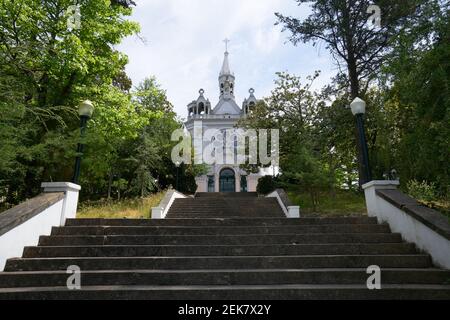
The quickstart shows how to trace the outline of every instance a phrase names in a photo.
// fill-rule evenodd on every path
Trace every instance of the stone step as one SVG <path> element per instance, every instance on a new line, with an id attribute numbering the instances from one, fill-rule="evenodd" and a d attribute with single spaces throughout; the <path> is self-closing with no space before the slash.
<path id="1" fill-rule="evenodd" d="M 67 219 L 65 226 L 201 226 L 244 226 L 248 225 L 257 226 L 299 225 L 346 224 L 377 224 L 376 218 L 370 217 L 323 218 L 272 218 L 268 217 L 264 218 L 258 217 L 253 218 L 237 217 L 231 217 L 229 218 L 206 218 L 202 219 L 186 218 L 147 219 L 101 219 L 91 218 Z"/>
<path id="2" fill-rule="evenodd" d="M 214 212 L 218 211 L 223 213 L 232 212 L 237 213 L 237 216 L 241 216 L 243 217 L 247 216 L 248 210 L 251 212 L 252 216 L 257 217 L 256 213 L 261 212 L 266 214 L 270 213 L 274 214 L 281 210 L 279 207 L 272 206 L 268 206 L 260 207 L 254 206 L 250 209 L 246 209 L 246 214 L 242 216 L 242 208 L 224 208 L 216 207 L 206 208 L 199 207 L 191 208 L 187 208 L 183 206 L 179 207 L 174 207 L 169 209 L 169 212 L 186 213 L 204 213 L 213 211 Z"/>
<path id="3" fill-rule="evenodd" d="M 109 246 L 105 245 L 101 246 L 64 246 L 42 247 L 24 247 L 23 258 L 56 257 L 104 257 L 165 256 L 169 257 L 174 256 L 278 256 L 301 255 L 348 255 L 365 254 L 369 255 L 380 254 L 413 254 L 417 252 L 414 245 L 405 243 L 395 243 L 385 244 L 381 243 L 371 244 L 317 244 L 279 245 L 165 245 L 149 245 L 131 246 L 127 245 L 123 246 L 115 245 Z"/>
<path id="4" fill-rule="evenodd" d="M 204 208 L 199 207 L 191 208 L 187 208 L 183 206 L 179 207 L 171 207 L 169 210 L 170 213 L 207 213 L 211 212 L 232 213 L 236 213 L 237 215 L 242 214 L 242 208 L 222 208 L 218 207 Z M 250 209 L 246 209 L 246 215 L 241 216 L 246 217 L 249 210 L 253 216 L 257 217 L 256 213 L 263 213 L 267 215 L 269 212 L 275 216 L 278 214 L 281 209 L 278 207 L 272 206 L 268 206 L 260 207 L 254 206 Z"/>
<path id="5" fill-rule="evenodd" d="M 229 204 L 238 203 L 244 204 L 251 203 L 278 203 L 278 200 L 275 198 L 267 198 L 256 197 L 252 198 L 179 198 L 175 199 L 175 202 L 180 203 L 190 204 L 191 203 L 205 204 L 218 203 L 225 203 Z"/>
<path id="6" fill-rule="evenodd" d="M 240 205 L 236 203 L 223 205 L 203 205 L 193 204 L 191 205 L 175 203 L 171 206 L 171 209 L 185 209 L 186 211 L 190 210 L 199 209 L 229 209 L 240 210 L 242 214 L 244 210 L 253 210 L 257 209 L 261 210 L 270 209 L 276 209 L 280 208 L 278 203 L 271 203 L 273 202 L 265 204 L 250 204 Z"/>
<path id="7" fill-rule="evenodd" d="M 244 206 L 257 205 L 261 206 L 265 204 L 278 204 L 277 198 L 263 199 L 258 198 L 252 199 L 232 199 L 232 198 L 224 200 L 222 199 L 215 200 L 205 199 L 186 199 L 178 198 L 172 203 L 175 205 L 181 205 L 194 206 L 192 205 L 205 206 L 219 205 L 226 206 L 237 206 L 235 205 Z"/>
<path id="8" fill-rule="evenodd" d="M 258 204 L 263 203 L 278 203 L 277 199 L 275 198 L 254 197 L 242 198 L 237 198 L 233 197 L 227 198 L 205 198 L 201 197 L 199 198 L 179 198 L 175 199 L 174 203 L 182 203 L 186 204 L 193 203 L 201 204 L 222 203 L 226 203 L 231 204 L 238 203 L 245 204 L 254 203 Z"/>
<path id="9" fill-rule="evenodd" d="M 277 206 L 278 204 L 277 200 L 274 198 L 271 199 L 261 200 L 254 199 L 256 200 L 240 200 L 230 199 L 226 201 L 208 201 L 193 199 L 176 199 L 173 203 L 174 206 L 199 207 L 210 207 L 221 206 L 226 207 L 231 206 L 235 207 L 238 206 L 242 207 L 243 206 L 257 206 L 262 207 L 265 205 L 272 205 Z"/>
<path id="10" fill-rule="evenodd" d="M 295 233 L 389 233 L 391 228 L 386 224 L 379 225 L 377 224 L 352 224 L 347 225 L 313 225 L 281 226 L 81 226 L 59 227 L 53 227 L 50 235 L 224 235 L 228 234 L 232 235 L 247 234 L 272 234 Z"/>
<path id="11" fill-rule="evenodd" d="M 423 254 L 412 254 L 410 255 L 342 255 L 278 256 L 218 256 L 210 257 L 197 256 L 187 257 L 87 257 L 47 258 L 14 258 L 7 260 L 5 271 L 33 271 L 56 270 L 65 270 L 72 265 L 77 265 L 83 270 L 103 270 L 158 269 L 184 270 L 189 269 L 268 269 L 281 268 L 286 269 L 297 268 L 366 268 L 371 265 L 376 265 L 382 268 L 431 268 L 431 261 L 429 255 Z"/>
<path id="12" fill-rule="evenodd" d="M 223 217 L 236 215 L 237 216 L 241 216 L 240 215 L 249 217 L 254 216 L 262 216 L 267 217 L 274 216 L 283 217 L 284 214 L 275 198 L 268 198 L 250 197 L 246 198 L 232 197 L 229 198 L 225 197 L 201 197 L 197 198 L 183 198 L 175 199 L 168 213 L 168 217 Z"/>
<path id="13" fill-rule="evenodd" d="M 119 270 L 81 271 L 81 286 L 114 285 L 159 285 L 163 286 L 172 285 L 264 285 L 291 284 L 365 284 L 369 275 L 364 268 L 358 269 L 253 269 L 229 270 Z M 65 286 L 69 275 L 64 271 L 42 271 L 40 272 L 10 272 L 0 273 L 0 288 L 27 287 Z M 394 269 L 382 269 L 382 284 L 433 284 L 446 285 L 450 277 L 450 271 L 435 269 Z"/>
<path id="14" fill-rule="evenodd" d="M 79 290 L 69 290 L 65 287 L 46 287 L 6 288 L 0 289 L 0 299 L 84 299 L 88 300 L 107 299 L 117 299 L 192 300 L 231 300 L 266 299 L 275 300 L 298 299 L 349 299 L 353 300 L 370 299 L 396 299 L 416 299 L 450 300 L 450 286 L 439 285 L 395 284 L 382 286 L 382 290 L 368 290 L 365 285 L 309 285 L 290 284 L 278 285 L 247 285 L 225 286 L 115 286 L 86 286 Z"/>
<path id="15" fill-rule="evenodd" d="M 238 216 L 240 213 L 240 217 L 261 217 L 274 218 L 278 217 L 279 218 L 283 217 L 286 218 L 285 214 L 281 211 L 277 213 L 272 212 L 274 211 L 265 212 L 260 210 L 256 212 L 252 212 L 234 211 L 221 212 L 221 211 L 214 210 L 202 212 L 171 212 L 170 209 L 167 214 L 167 218 L 191 218 L 195 219 L 210 218 L 221 218 L 225 219 Z"/>
<path id="16" fill-rule="evenodd" d="M 279 234 L 263 235 L 259 234 L 237 235 L 174 235 L 176 236 L 164 235 L 160 236 L 150 235 L 139 236 L 135 235 L 120 235 L 98 236 L 93 235 L 67 236 L 41 236 L 39 242 L 39 246 L 57 246 L 80 245 L 173 245 L 177 244 L 182 245 L 223 245 L 276 244 L 311 244 L 354 243 L 398 243 L 402 241 L 401 235 L 397 233 L 356 233 L 338 234 L 328 233 L 326 234 L 321 233 L 317 234 Z"/>
<path id="17" fill-rule="evenodd" d="M 258 196 L 257 192 L 241 192 L 237 193 L 225 192 L 198 192 L 195 194 L 195 198 L 247 198 L 258 197 Z"/>

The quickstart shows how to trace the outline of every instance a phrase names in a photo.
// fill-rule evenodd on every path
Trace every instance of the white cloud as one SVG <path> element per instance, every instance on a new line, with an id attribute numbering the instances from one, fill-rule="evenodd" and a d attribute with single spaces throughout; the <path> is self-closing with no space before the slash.
<path id="1" fill-rule="evenodd" d="M 118 48 L 129 56 L 127 71 L 136 85 L 146 77 L 155 75 L 173 103 L 178 114 L 182 117 L 186 117 L 186 105 L 198 96 L 198 88 L 204 88 L 213 105 L 218 101 L 218 84 L 217 77 L 222 63 L 224 47 L 222 40 L 226 37 L 231 39 L 229 46 L 231 67 L 236 76 L 236 96 L 238 104 L 247 96 L 249 87 L 255 88 L 257 96 L 267 95 L 272 87 L 275 72 L 285 70 L 306 76 L 317 69 L 331 68 L 331 62 L 327 54 L 319 57 L 315 50 L 309 46 L 294 47 L 290 44 L 284 44 L 287 34 L 282 34 L 279 26 L 274 26 L 275 19 L 274 12 L 281 12 L 298 16 L 304 15 L 306 11 L 298 7 L 293 0 L 175 0 L 138 0 L 131 19 L 140 23 L 142 36 L 146 39 L 146 45 L 133 36 L 126 39 Z"/>

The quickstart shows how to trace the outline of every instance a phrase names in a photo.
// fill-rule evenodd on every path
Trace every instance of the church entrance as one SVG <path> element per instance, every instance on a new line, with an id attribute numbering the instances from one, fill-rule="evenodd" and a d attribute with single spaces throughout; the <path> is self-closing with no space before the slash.
<path id="1" fill-rule="evenodd" d="M 234 171 L 228 168 L 224 168 L 220 173 L 219 184 L 219 191 L 222 192 L 235 192 L 235 176 Z"/>

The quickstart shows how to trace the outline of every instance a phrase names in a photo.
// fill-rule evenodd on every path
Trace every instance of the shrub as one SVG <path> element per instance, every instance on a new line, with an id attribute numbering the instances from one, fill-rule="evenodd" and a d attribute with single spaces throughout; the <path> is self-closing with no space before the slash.
<path id="1" fill-rule="evenodd" d="M 271 192 L 275 190 L 276 188 L 276 184 L 273 177 L 269 175 L 261 177 L 258 181 L 257 190 L 257 192 L 260 194 L 266 194 Z"/>
<path id="2" fill-rule="evenodd" d="M 414 179 L 415 180 L 410 180 L 407 184 L 407 193 L 414 198 L 419 200 L 426 201 L 433 201 L 437 199 L 437 193 L 435 183 L 429 183 L 425 181 L 419 182 L 418 181 Z"/>

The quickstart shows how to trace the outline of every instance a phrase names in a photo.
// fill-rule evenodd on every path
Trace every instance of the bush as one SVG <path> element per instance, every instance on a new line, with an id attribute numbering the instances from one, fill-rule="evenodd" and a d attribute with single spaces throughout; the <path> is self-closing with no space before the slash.
<path id="1" fill-rule="evenodd" d="M 276 184 L 273 177 L 268 175 L 262 177 L 258 180 L 257 191 L 260 194 L 267 194 L 275 190 L 276 188 Z"/>
<path id="2" fill-rule="evenodd" d="M 407 184 L 407 193 L 414 198 L 419 200 L 426 201 L 433 201 L 437 199 L 437 193 L 435 183 L 428 183 L 425 181 L 419 182 L 416 180 L 410 180 Z"/>

